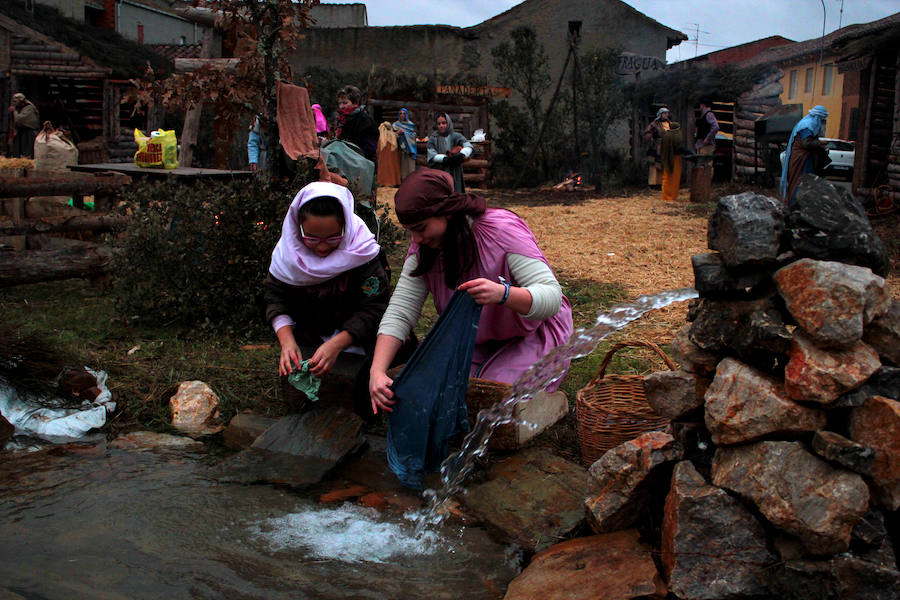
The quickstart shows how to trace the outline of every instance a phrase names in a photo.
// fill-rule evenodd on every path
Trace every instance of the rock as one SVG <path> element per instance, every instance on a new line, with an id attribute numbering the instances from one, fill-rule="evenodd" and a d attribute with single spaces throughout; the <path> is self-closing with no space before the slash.
<path id="1" fill-rule="evenodd" d="M 278 419 L 250 413 L 238 413 L 231 420 L 223 433 L 224 444 L 230 448 L 238 450 L 250 447 L 259 436 L 275 423 Z"/>
<path id="2" fill-rule="evenodd" d="M 726 266 L 720 254 L 716 253 L 692 255 L 691 259 L 694 276 L 694 286 L 703 297 L 716 297 L 720 296 L 731 297 L 745 295 L 761 284 L 771 282 L 771 274 L 765 270 L 757 267 L 747 268 L 730 268 Z"/>
<path id="3" fill-rule="evenodd" d="M 600 490 L 583 501 L 588 520 L 594 532 L 601 533 L 629 528 L 635 525 L 646 510 L 651 499 L 653 489 L 659 485 L 666 485 L 673 465 L 682 458 L 683 448 L 670 434 L 657 431 L 647 433 L 608 451 L 590 467 L 590 474 Z"/>
<path id="4" fill-rule="evenodd" d="M 774 262 L 779 253 L 785 228 L 785 210 L 782 202 L 753 192 L 746 192 L 741 194 L 723 197 L 719 199 L 715 212 L 709 217 L 708 232 L 708 248 L 719 251 L 725 264 L 732 267 L 746 265 L 753 265 Z"/>
<path id="5" fill-rule="evenodd" d="M 836 469 L 809 452 L 798 442 L 779 442 L 771 441 L 736 447 L 718 448 L 713 462 L 712 473 L 713 484 L 731 491 L 754 503 L 764 517 L 776 527 L 799 538 L 808 552 L 815 554 L 829 554 L 846 551 L 849 547 L 851 531 L 868 509 L 869 492 L 863 479 L 858 475 L 842 469 Z"/>
<path id="6" fill-rule="evenodd" d="M 361 433 L 362 422 L 359 417 L 339 407 L 316 408 L 301 415 L 290 415 L 279 420 L 262 434 L 251 447 L 225 460 L 211 471 L 211 476 L 222 482 L 245 483 L 268 482 L 300 488 L 319 482 L 331 469 L 347 455 L 359 449 L 366 442 Z"/>
<path id="7" fill-rule="evenodd" d="M 835 407 L 850 407 L 861 406 L 870 396 L 881 396 L 900 401 L 900 368 L 883 366 L 874 373 L 862 386 L 851 392 L 842 395 L 835 404 Z"/>
<path id="8" fill-rule="evenodd" d="M 643 381 L 647 402 L 656 413 L 669 419 L 675 419 L 703 405 L 704 394 L 711 380 L 684 371 L 661 371 L 652 373 L 644 377 Z"/>
<path id="9" fill-rule="evenodd" d="M 175 395 L 171 397 L 169 402 L 172 415 L 172 424 L 176 429 L 192 436 L 198 436 L 214 434 L 222 430 L 223 426 L 218 423 L 219 415 L 218 407 L 219 399 L 213 390 L 205 383 L 201 381 L 185 381 L 180 383 Z"/>
<path id="10" fill-rule="evenodd" d="M 803 406 L 788 398 L 780 381 L 734 359 L 729 358 L 720 362 L 715 376 L 705 395 L 705 421 L 715 444 L 720 445 L 736 444 L 751 441 L 769 434 L 782 433 L 810 432 L 824 428 L 827 418 L 823 411 Z"/>
<path id="11" fill-rule="evenodd" d="M 2 449 L 6 443 L 13 435 L 15 431 L 15 427 L 1 414 L 0 415 L 0 449 Z"/>
<path id="12" fill-rule="evenodd" d="M 803 560 L 787 561 L 774 570 L 771 577 L 773 590 L 779 600 L 897 600 L 900 596 L 900 572 L 852 556 L 838 555 L 828 560 L 822 561 Z"/>
<path id="13" fill-rule="evenodd" d="M 878 352 L 882 359 L 896 366 L 900 366 L 900 300 L 894 300 L 887 312 L 874 319 L 865 329 L 863 339 Z"/>
<path id="14" fill-rule="evenodd" d="M 850 423 L 850 435 L 853 440 L 874 449 L 875 455 L 870 478 L 875 492 L 874 497 L 875 503 L 890 511 L 896 511 L 900 506 L 900 401 L 878 396 L 872 396 L 863 405 L 852 409 Z"/>
<path id="15" fill-rule="evenodd" d="M 191 451 L 200 451 L 206 449 L 204 444 L 189 437 L 146 431 L 137 431 L 118 436 L 108 444 L 112 448 L 131 450 L 144 450 L 167 449 Z"/>
<path id="16" fill-rule="evenodd" d="M 785 326 L 779 312 L 768 298 L 748 301 L 717 301 L 702 299 L 692 310 L 693 321 L 689 333 L 690 339 L 703 350 L 721 355 L 735 356 L 748 363 L 763 369 L 771 369 L 777 364 L 785 364 L 785 356 L 790 346 L 791 335 Z"/>
<path id="17" fill-rule="evenodd" d="M 820 456 L 831 462 L 863 475 L 871 474 L 875 453 L 873 449 L 857 443 L 831 431 L 817 431 L 814 435 L 812 441 L 812 448 Z"/>
<path id="18" fill-rule="evenodd" d="M 468 512 L 502 534 L 505 540 L 514 541 L 527 551 L 542 550 L 558 542 L 584 522 L 583 499 L 593 491 L 592 484 L 583 467 L 555 455 L 544 449 L 530 447 L 495 464 L 488 470 L 486 482 L 471 486 L 461 500 Z"/>
<path id="19" fill-rule="evenodd" d="M 819 347 L 806 335 L 801 331 L 796 330 L 785 371 L 785 390 L 790 398 L 797 400 L 825 404 L 831 404 L 842 394 L 859 386 L 881 367 L 877 353 L 869 346 L 861 341 L 846 349 L 827 349 Z"/>
<path id="20" fill-rule="evenodd" d="M 367 487 L 360 485 L 349 485 L 321 494 L 318 499 L 320 503 L 329 503 L 342 502 L 348 500 L 355 499 L 367 496 L 371 492 Z"/>
<path id="21" fill-rule="evenodd" d="M 800 327 L 804 329 L 814 341 L 823 346 L 848 347 L 855 345 L 862 338 L 864 326 L 889 309 L 890 301 L 883 279 L 867 268 L 832 262 L 825 262 L 804 258 L 778 270 L 774 276 L 779 292 L 784 299 L 789 311 Z"/>
<path id="22" fill-rule="evenodd" d="M 688 460 L 676 464 L 673 474 L 671 487 L 666 501 L 661 544 L 661 560 L 669 592 L 685 600 L 717 600 L 723 598 L 740 598 L 766 594 L 769 568 L 777 559 L 766 547 L 766 538 L 763 526 L 740 502 L 721 489 L 708 484 Z"/>
<path id="23" fill-rule="evenodd" d="M 821 260 L 842 262 L 869 268 L 879 275 L 886 276 L 889 270 L 889 260 L 886 247 L 874 231 L 863 207 L 846 189 L 836 187 L 826 180 L 812 175 L 806 175 L 801 178 L 795 199 L 788 216 L 790 246 L 798 256 Z"/>
<path id="24" fill-rule="evenodd" d="M 639 533 L 635 530 L 626 530 L 613 533 L 573 539 L 553 546 L 535 555 L 526 569 L 509 584 L 504 600 L 532 600 L 538 598 L 542 600 L 630 600 L 636 598 L 661 599 L 666 596 L 665 586 L 658 576 L 653 560 L 651 547 L 639 541 Z"/>
<path id="25" fill-rule="evenodd" d="M 702 376 L 710 376 L 714 374 L 716 366 L 721 358 L 718 354 L 704 350 L 692 341 L 689 336 L 691 325 L 684 325 L 677 332 L 672 342 L 673 359 L 678 363 L 683 370 Z"/>
<path id="26" fill-rule="evenodd" d="M 871 508 L 857 524 L 853 529 L 851 533 L 851 542 L 866 549 L 879 548 L 883 543 L 887 535 L 884 515 L 879 511 Z"/>

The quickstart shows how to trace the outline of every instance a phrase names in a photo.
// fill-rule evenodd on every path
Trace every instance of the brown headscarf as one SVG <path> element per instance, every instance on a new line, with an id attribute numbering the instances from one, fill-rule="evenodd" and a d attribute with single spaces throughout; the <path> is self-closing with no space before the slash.
<path id="1" fill-rule="evenodd" d="M 409 175 L 401 184 L 395 196 L 395 210 L 401 225 L 412 225 L 430 217 L 462 213 L 476 216 L 486 212 L 486 202 L 483 197 L 468 193 L 460 194 L 454 193 L 452 176 L 445 171 L 428 168 L 420 168 Z"/>

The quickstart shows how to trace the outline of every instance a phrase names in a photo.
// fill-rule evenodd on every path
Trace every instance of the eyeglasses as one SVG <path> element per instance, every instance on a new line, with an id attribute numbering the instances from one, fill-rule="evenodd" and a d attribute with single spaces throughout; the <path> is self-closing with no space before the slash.
<path id="1" fill-rule="evenodd" d="M 309 248 L 313 248 L 322 243 L 330 247 L 337 247 L 341 242 L 344 236 L 344 229 L 342 228 L 341 234 L 336 236 L 324 237 L 309 236 L 304 233 L 302 226 L 300 223 L 300 236 L 303 243 Z"/>

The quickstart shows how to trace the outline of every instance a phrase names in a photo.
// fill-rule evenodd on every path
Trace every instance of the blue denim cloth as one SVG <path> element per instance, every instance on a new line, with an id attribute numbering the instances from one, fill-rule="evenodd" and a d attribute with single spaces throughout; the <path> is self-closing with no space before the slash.
<path id="1" fill-rule="evenodd" d="M 469 426 L 465 399 L 481 308 L 468 293 L 457 291 L 431 330 L 394 381 L 392 389 L 396 403 L 388 417 L 387 438 L 387 456 L 389 465 L 403 485 L 416 489 L 422 489 L 422 479 L 425 473 L 437 471 L 448 454 L 448 442 L 455 434 L 469 432 Z"/>

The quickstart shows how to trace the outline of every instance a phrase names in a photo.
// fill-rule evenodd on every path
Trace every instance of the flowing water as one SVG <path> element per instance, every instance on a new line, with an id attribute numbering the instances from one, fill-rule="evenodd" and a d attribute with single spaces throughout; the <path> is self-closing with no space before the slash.
<path id="1" fill-rule="evenodd" d="M 0 453 L 0 598 L 53 599 L 311 599 L 496 598 L 519 570 L 508 549 L 490 540 L 481 528 L 439 527 L 418 538 L 413 533 L 415 523 L 401 513 L 351 506 L 317 504 L 315 491 L 295 492 L 268 485 L 247 486 L 217 483 L 206 476 L 212 457 L 179 451 L 140 451 L 115 449 L 102 443 L 58 447 L 30 453 Z M 371 473 L 373 463 L 385 461 L 382 453 L 361 466 Z"/>
<path id="2" fill-rule="evenodd" d="M 562 378 L 566 372 L 570 361 L 590 354 L 603 339 L 653 310 L 665 307 L 673 303 L 695 298 L 699 295 L 694 288 L 683 288 L 650 295 L 644 295 L 631 302 L 616 305 L 606 312 L 599 314 L 594 326 L 575 331 L 567 343 L 554 349 L 524 372 L 513 385 L 509 396 L 491 408 L 480 411 L 474 427 L 464 440 L 459 451 L 449 456 L 441 466 L 441 488 L 437 490 L 427 490 L 428 505 L 419 516 L 416 528 L 417 534 L 422 534 L 427 526 L 440 522 L 442 513 L 440 509 L 451 498 L 462 491 L 479 458 L 485 454 L 490 436 L 496 427 L 514 421 L 514 409 L 516 405 L 530 401 L 540 391 Z"/>
<path id="3" fill-rule="evenodd" d="M 533 365 L 514 385 L 510 396 L 490 410 L 482 411 L 460 450 L 442 464 L 440 490 L 428 490 L 429 506 L 419 513 L 379 512 L 350 504 L 332 507 L 316 503 L 316 490 L 299 493 L 268 485 L 247 486 L 216 483 L 207 473 L 217 459 L 203 452 L 126 450 L 107 446 L 104 441 L 60 446 L 33 452 L 0 452 L 0 598 L 11 592 L 27 599 L 154 599 L 158 598 L 313 599 L 360 598 L 377 600 L 399 598 L 459 599 L 497 598 L 518 570 L 515 549 L 494 544 L 479 527 L 452 527 L 439 516 L 445 501 L 462 490 L 479 457 L 485 453 L 489 436 L 496 426 L 513 421 L 513 406 L 529 400 L 563 375 L 570 360 L 590 354 L 602 339 L 650 311 L 697 295 L 691 288 L 642 297 L 600 315 L 592 328 L 577 331 L 569 341 Z M 390 476 L 383 451 L 370 449 L 331 474 L 328 479 L 362 483 L 374 489 Z"/>

